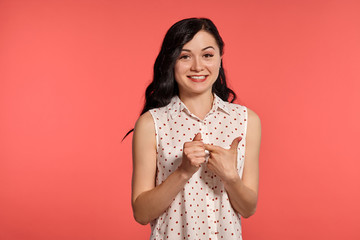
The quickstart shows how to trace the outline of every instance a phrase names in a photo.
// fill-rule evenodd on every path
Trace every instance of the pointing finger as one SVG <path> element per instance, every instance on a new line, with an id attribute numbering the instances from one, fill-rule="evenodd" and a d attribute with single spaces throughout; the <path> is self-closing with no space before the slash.
<path id="1" fill-rule="evenodd" d="M 223 148 L 218 146 L 208 144 L 204 144 L 205 150 L 207 150 L 211 152 L 215 152 L 223 150 Z"/>

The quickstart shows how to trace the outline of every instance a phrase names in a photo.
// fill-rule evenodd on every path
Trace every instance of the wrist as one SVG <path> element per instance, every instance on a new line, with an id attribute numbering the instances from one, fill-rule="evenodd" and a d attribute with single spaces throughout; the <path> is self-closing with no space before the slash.
<path id="1" fill-rule="evenodd" d="M 181 179 L 182 180 L 187 181 L 191 178 L 193 174 L 192 174 L 187 171 L 185 171 L 181 166 L 176 169 L 176 170 L 178 173 Z"/>
<path id="2" fill-rule="evenodd" d="M 226 185 L 231 185 L 235 184 L 239 181 L 241 181 L 240 177 L 237 172 L 236 172 L 232 174 L 227 176 L 227 178 L 223 180 L 225 186 Z"/>

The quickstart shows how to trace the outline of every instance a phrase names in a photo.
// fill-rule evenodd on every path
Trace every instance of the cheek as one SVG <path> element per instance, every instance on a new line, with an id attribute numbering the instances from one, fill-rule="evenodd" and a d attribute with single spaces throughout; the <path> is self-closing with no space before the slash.
<path id="1" fill-rule="evenodd" d="M 180 86 L 182 81 L 181 78 L 182 80 L 184 73 L 185 75 L 185 72 L 183 64 L 176 64 L 174 67 L 174 76 L 175 80 L 178 85 L 180 84 Z"/>
<path id="2" fill-rule="evenodd" d="M 185 71 L 186 73 L 186 65 L 183 63 L 177 63 L 176 65 L 175 63 L 174 72 L 175 77 L 176 75 L 180 75 L 184 73 Z"/>
<path id="3" fill-rule="evenodd" d="M 213 62 L 212 63 L 208 63 L 207 66 L 207 67 L 213 74 L 217 74 L 219 72 L 220 64 L 221 63 Z"/>
<path id="4" fill-rule="evenodd" d="M 213 72 L 218 71 L 220 67 L 221 63 L 221 61 L 210 61 L 206 63 L 207 68 L 209 69 Z"/>

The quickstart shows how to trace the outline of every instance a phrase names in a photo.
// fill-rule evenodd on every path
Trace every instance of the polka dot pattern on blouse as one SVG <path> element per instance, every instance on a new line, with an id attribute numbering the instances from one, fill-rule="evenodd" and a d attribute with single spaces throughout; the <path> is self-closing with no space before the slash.
<path id="1" fill-rule="evenodd" d="M 167 106 L 150 110 L 155 124 L 157 147 L 157 164 L 156 185 L 161 184 L 170 174 L 176 170 L 181 163 L 183 146 L 185 142 L 192 141 L 195 135 L 200 132 L 204 143 L 213 144 L 229 149 L 232 142 L 235 138 L 240 136 L 244 139 L 238 144 L 237 164 L 238 174 L 242 176 L 245 154 L 245 144 L 247 124 L 247 107 L 227 102 L 214 95 L 213 107 L 202 121 L 191 113 L 178 96 L 173 97 L 171 101 Z M 226 191 L 220 178 L 207 169 L 206 164 L 202 164 L 198 171 L 193 175 L 174 199 L 166 211 L 156 219 L 151 222 L 151 240 L 179 239 L 210 240 L 223 239 L 227 240 L 234 239 L 242 239 L 240 215 L 232 208 Z"/>

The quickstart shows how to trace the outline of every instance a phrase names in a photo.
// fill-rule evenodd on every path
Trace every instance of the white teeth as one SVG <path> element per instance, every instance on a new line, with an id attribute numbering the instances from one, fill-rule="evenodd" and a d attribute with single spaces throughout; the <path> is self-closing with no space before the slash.
<path id="1" fill-rule="evenodd" d="M 197 79 L 205 79 L 205 76 L 190 76 L 190 78 Z"/>

